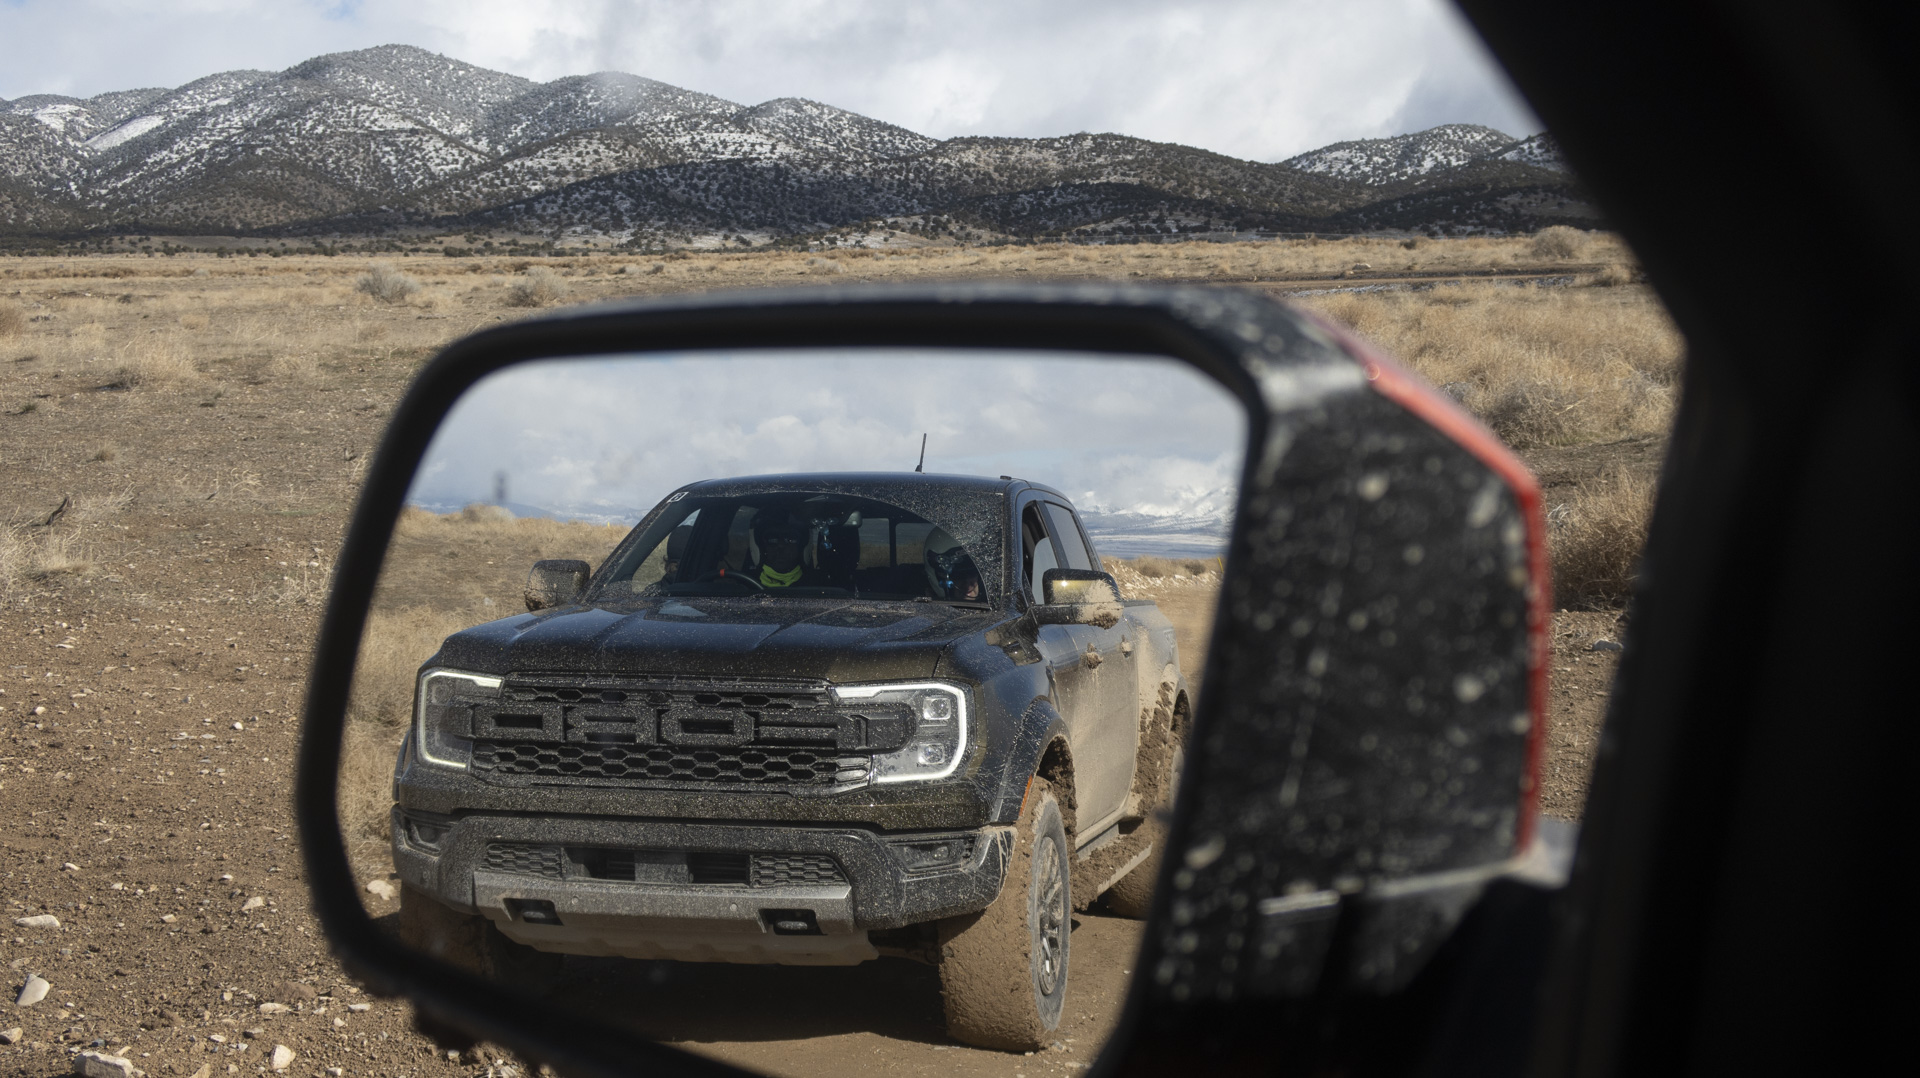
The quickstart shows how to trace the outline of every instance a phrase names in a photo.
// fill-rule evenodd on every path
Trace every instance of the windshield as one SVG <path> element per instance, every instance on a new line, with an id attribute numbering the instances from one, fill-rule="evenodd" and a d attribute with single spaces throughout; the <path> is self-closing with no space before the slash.
<path id="1" fill-rule="evenodd" d="M 596 601 L 675 596 L 763 596 L 781 598 L 846 598 L 875 601 L 929 601 L 987 607 L 1001 594 L 1004 498 L 999 492 L 955 489 L 898 490 L 883 498 L 843 492 L 787 489 L 726 496 L 671 495 L 616 553 L 590 599 Z"/>

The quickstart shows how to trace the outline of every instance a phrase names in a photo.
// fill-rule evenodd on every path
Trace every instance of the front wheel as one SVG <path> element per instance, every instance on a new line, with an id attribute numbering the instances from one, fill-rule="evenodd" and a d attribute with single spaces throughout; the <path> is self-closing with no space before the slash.
<path id="1" fill-rule="evenodd" d="M 940 973 L 948 1035 L 968 1045 L 1012 1051 L 1032 1051 L 1043 1047 L 1060 1022 L 1067 990 L 1071 925 L 1070 850 L 1058 803 L 1047 781 L 1034 778 L 1016 830 L 1015 846 L 1001 893 L 985 911 L 942 922 Z"/>

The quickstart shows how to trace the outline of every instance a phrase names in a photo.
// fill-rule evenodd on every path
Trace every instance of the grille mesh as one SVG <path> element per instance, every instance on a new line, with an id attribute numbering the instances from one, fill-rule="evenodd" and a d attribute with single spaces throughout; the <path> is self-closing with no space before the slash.
<path id="1" fill-rule="evenodd" d="M 832 857 L 822 854 L 758 854 L 753 856 L 751 884 L 755 887 L 803 886 L 840 883 L 845 883 L 845 877 Z"/>
<path id="2" fill-rule="evenodd" d="M 746 885 L 756 888 L 842 884 L 848 882 L 844 873 L 831 855 L 781 853 L 735 854 L 691 853 L 688 857 L 689 882 L 716 885 Z M 485 867 L 490 870 L 557 880 L 565 878 L 564 847 L 522 843 L 490 843 L 485 852 Z M 627 878 L 631 879 L 633 851 L 603 851 L 626 855 Z M 616 877 L 593 873 L 591 878 L 608 879 Z M 740 867 L 732 867 L 736 857 Z"/>
<path id="3" fill-rule="evenodd" d="M 493 843 L 487 846 L 484 865 L 491 870 L 556 879 L 564 878 L 561 847 L 518 843 Z"/>
<path id="4" fill-rule="evenodd" d="M 476 769 L 501 774 L 612 783 L 680 781 L 799 785 L 831 784 L 843 766 L 864 771 L 869 762 L 863 757 L 846 761 L 830 751 L 780 746 L 696 747 L 651 745 L 630 746 L 482 740 L 475 743 L 473 761 Z"/>

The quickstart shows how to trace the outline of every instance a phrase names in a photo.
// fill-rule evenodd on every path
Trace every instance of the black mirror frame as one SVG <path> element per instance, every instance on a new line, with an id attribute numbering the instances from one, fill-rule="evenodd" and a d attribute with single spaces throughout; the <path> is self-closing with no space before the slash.
<path id="1" fill-rule="evenodd" d="M 460 396 L 485 376 L 512 364 L 560 356 L 749 348 L 928 346 L 1131 354 L 1179 359 L 1221 384 L 1247 410 L 1247 450 L 1226 576 L 1228 590 L 1240 576 L 1248 500 L 1262 492 L 1260 447 L 1269 446 L 1274 418 L 1259 378 L 1296 361 L 1366 378 L 1375 390 L 1504 479 L 1528 525 L 1527 556 L 1534 593 L 1527 624 L 1543 613 L 1546 578 L 1538 495 L 1523 467 L 1463 411 L 1339 332 L 1255 294 L 1213 289 L 1130 286 L 970 284 L 966 285 L 805 289 L 684 297 L 582 308 L 488 330 L 452 344 L 422 370 L 393 414 L 354 511 L 315 649 L 295 792 L 296 812 L 317 914 L 342 960 L 376 992 L 409 995 L 431 1020 L 474 1033 L 574 1074 L 615 1075 L 644 1068 L 662 1075 L 739 1073 L 734 1068 L 512 996 L 448 965 L 406 956 L 381 935 L 359 902 L 341 835 L 335 789 L 349 692 L 365 615 L 406 490 L 435 430 Z M 1544 715 L 1544 654 L 1530 654 L 1527 695 L 1535 715 Z M 1136 978 L 1119 1028 L 1127 1030 L 1142 1011 L 1146 977 Z M 1104 1048 L 1095 1072 L 1110 1071 L 1125 1052 L 1124 1035 Z M 1177 848 L 1192 798 L 1182 793 L 1168 848 Z M 1202 700 L 1194 727 L 1203 730 L 1222 695 Z M 1224 600 L 1215 625 L 1216 641 L 1233 637 Z M 1225 648 L 1209 653 L 1206 679 L 1214 684 Z M 1165 916 L 1166 896 L 1157 897 L 1154 926 Z"/>

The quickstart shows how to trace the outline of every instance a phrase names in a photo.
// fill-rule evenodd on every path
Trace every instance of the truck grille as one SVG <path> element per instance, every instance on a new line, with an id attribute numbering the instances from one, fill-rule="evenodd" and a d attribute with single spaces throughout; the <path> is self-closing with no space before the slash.
<path id="1" fill-rule="evenodd" d="M 819 786 L 861 782 L 868 777 L 873 753 L 897 750 L 909 736 L 914 718 L 901 704 L 837 705 L 825 682 L 564 674 L 520 674 L 507 677 L 497 700 L 471 704 L 474 773 L 499 782 L 633 786 L 700 784 Z"/>
<path id="2" fill-rule="evenodd" d="M 558 879 L 564 876 L 562 847 L 520 843 L 492 843 L 487 847 L 484 864 L 489 870 Z"/>
<path id="3" fill-rule="evenodd" d="M 751 882 L 754 887 L 771 887 L 795 885 L 817 885 L 845 882 L 839 867 L 832 857 L 820 854 L 758 854 L 751 858 Z"/>
<path id="4" fill-rule="evenodd" d="M 755 748 L 725 749 L 689 749 L 665 746 L 606 746 L 483 741 L 475 744 L 473 762 L 478 771 L 603 783 L 669 781 L 804 785 L 833 783 L 840 771 L 858 772 L 857 778 L 865 778 L 867 758 L 843 758 L 805 749 Z"/>
<path id="5" fill-rule="evenodd" d="M 571 878 L 624 882 L 740 886 L 759 888 L 844 884 L 848 880 L 834 857 L 824 854 L 642 851 L 495 841 L 486 847 L 483 867 L 492 871 L 557 880 Z"/>

